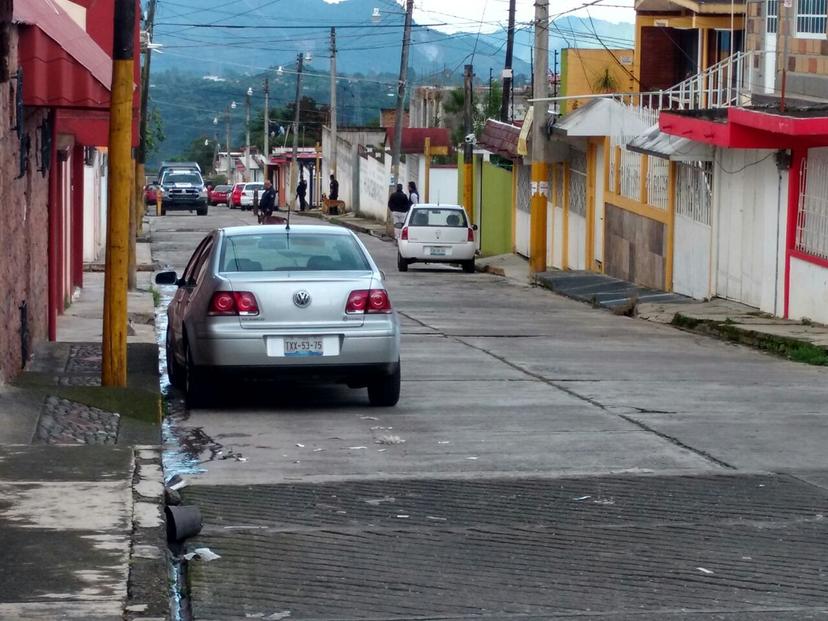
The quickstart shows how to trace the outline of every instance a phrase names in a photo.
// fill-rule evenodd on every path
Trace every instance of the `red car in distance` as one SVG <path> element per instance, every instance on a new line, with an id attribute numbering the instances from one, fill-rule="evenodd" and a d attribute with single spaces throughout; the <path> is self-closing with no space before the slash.
<path id="1" fill-rule="evenodd" d="M 221 204 L 229 205 L 230 191 L 231 193 L 232 186 L 226 185 L 218 185 L 208 193 L 208 203 L 213 206 Z"/>
<path id="2" fill-rule="evenodd" d="M 155 205 L 157 202 L 157 186 L 151 184 L 144 187 L 144 195 L 145 205 Z"/>
<path id="3" fill-rule="evenodd" d="M 237 208 L 241 208 L 241 198 L 245 183 L 238 183 L 232 186 L 232 190 L 230 194 L 230 198 L 229 207 L 232 209 Z"/>

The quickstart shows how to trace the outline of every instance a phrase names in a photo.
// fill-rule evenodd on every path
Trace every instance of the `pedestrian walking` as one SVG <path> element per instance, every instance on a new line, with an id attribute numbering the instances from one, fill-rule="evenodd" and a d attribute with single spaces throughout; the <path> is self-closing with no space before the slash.
<path id="1" fill-rule="evenodd" d="M 410 205 L 416 205 L 420 203 L 419 194 L 416 185 L 414 181 L 410 181 L 408 184 L 409 198 Z"/>
<path id="2" fill-rule="evenodd" d="M 338 200 L 338 196 L 339 184 L 335 177 L 335 175 L 331 173 L 330 178 L 330 190 L 328 196 L 329 200 L 334 201 Z"/>
<path id="3" fill-rule="evenodd" d="M 306 197 L 307 193 L 307 183 L 304 178 L 300 179 L 300 180 L 296 190 L 300 205 L 300 211 L 305 211 L 307 207 Z"/>
<path id="4" fill-rule="evenodd" d="M 403 185 L 398 183 L 396 187 L 396 191 L 389 196 L 388 207 L 391 212 L 392 219 L 394 227 L 394 231 L 395 239 L 398 239 L 404 222 L 411 205 L 409 198 L 403 190 Z"/>
<path id="5" fill-rule="evenodd" d="M 265 222 L 267 218 L 269 218 L 276 207 L 276 199 L 277 195 L 270 180 L 264 180 L 264 191 L 259 200 L 259 223 Z"/>

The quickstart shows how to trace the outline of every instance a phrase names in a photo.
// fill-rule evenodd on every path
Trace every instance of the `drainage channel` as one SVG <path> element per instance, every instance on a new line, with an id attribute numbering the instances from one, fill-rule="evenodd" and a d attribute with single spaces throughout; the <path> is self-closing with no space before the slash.
<path id="1" fill-rule="evenodd" d="M 188 417 L 182 398 L 170 384 L 167 374 L 167 363 L 165 342 L 167 326 L 166 310 L 175 293 L 175 287 L 160 287 L 160 298 L 155 310 L 156 339 L 159 347 L 159 381 L 164 407 L 164 418 L 162 422 L 162 457 L 165 485 L 166 489 L 172 479 L 200 473 L 206 471 L 201 465 L 199 456 L 204 447 L 200 442 L 195 445 L 186 441 L 181 425 Z M 189 595 L 187 587 L 187 561 L 183 558 L 184 544 L 169 542 L 170 611 L 173 621 L 190 621 L 192 618 Z M 209 439 L 205 439 L 205 444 L 209 444 Z"/>

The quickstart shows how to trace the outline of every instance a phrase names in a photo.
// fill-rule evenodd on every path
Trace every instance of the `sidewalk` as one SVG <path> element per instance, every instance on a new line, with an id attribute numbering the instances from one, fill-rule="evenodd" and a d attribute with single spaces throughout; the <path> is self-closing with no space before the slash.
<path id="1" fill-rule="evenodd" d="M 0 619 L 163 620 L 169 618 L 169 594 L 165 531 L 162 516 L 163 491 L 160 443 L 160 400 L 158 378 L 158 352 L 153 325 L 154 307 L 148 272 L 139 274 L 139 291 L 129 294 L 128 388 L 100 387 L 103 272 L 84 272 L 84 289 L 58 322 L 58 341 L 39 344 L 25 372 L 12 383 L 0 387 L 0 547 L 5 552 L 0 558 Z M 149 262 L 149 244 L 140 244 L 139 261 Z"/>
<path id="2" fill-rule="evenodd" d="M 511 254 L 478 259 L 478 270 L 500 275 L 520 284 L 531 282 L 554 292 L 610 311 L 616 314 L 635 317 L 754 347 L 796 361 L 818 365 L 828 365 L 828 326 L 776 318 L 743 304 L 716 298 L 709 301 L 700 301 L 676 294 L 640 286 L 605 275 L 582 271 L 552 271 L 535 275 L 534 279 L 529 279 L 528 261 L 517 255 Z"/>

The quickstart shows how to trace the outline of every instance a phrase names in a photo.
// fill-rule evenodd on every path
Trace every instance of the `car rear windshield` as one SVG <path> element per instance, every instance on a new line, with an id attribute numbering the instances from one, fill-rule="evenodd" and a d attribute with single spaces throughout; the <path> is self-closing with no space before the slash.
<path id="1" fill-rule="evenodd" d="M 465 214 L 462 210 L 457 209 L 435 208 L 414 208 L 409 223 L 410 226 L 460 227 L 467 227 L 467 222 Z"/>
<path id="2" fill-rule="evenodd" d="M 350 235 L 338 235 L 307 233 L 291 233 L 283 231 L 258 235 L 241 235 L 229 236 L 224 239 L 220 257 L 220 272 L 285 271 L 361 271 L 371 269 L 367 259 L 356 241 Z"/>
<path id="3" fill-rule="evenodd" d="M 200 185 L 202 184 L 202 179 L 197 173 L 189 172 L 169 172 L 164 175 L 163 184 L 167 185 L 171 184 L 182 183 Z"/>

